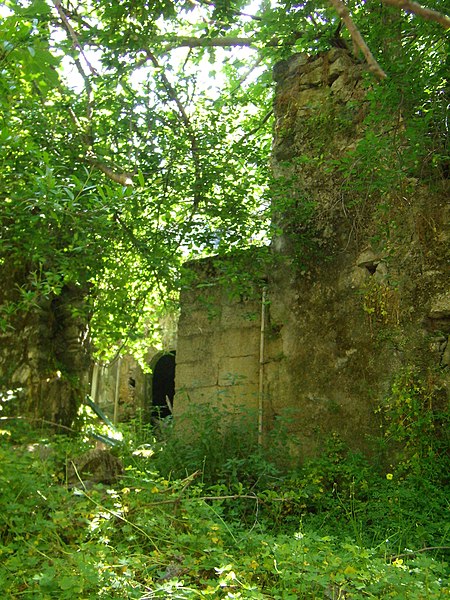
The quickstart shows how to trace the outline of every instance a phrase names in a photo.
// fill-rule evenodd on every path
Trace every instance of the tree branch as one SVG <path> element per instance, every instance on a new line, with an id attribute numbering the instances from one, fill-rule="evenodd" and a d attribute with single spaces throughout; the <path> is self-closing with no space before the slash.
<path id="1" fill-rule="evenodd" d="M 381 0 L 383 4 L 386 4 L 408 12 L 411 12 L 418 15 L 424 19 L 437 22 L 443 26 L 446 30 L 450 28 L 450 17 L 444 14 L 429 8 L 423 6 L 416 2 L 407 0 Z"/>
<path id="2" fill-rule="evenodd" d="M 196 48 L 221 47 L 223 48 L 232 47 L 250 47 L 261 48 L 261 40 L 256 37 L 219 37 L 211 38 L 203 37 L 175 36 L 170 38 L 165 37 L 158 39 L 161 43 L 165 44 L 163 48 L 163 52 L 167 52 L 179 48 L 186 47 L 191 49 Z M 303 36 L 303 32 L 294 31 L 289 38 L 280 38 L 276 36 L 273 37 L 263 46 L 268 47 L 289 46 L 294 44 L 297 40 Z"/>
<path id="3" fill-rule="evenodd" d="M 110 167 L 99 161 L 96 157 L 88 155 L 87 160 L 90 164 L 105 174 L 111 180 L 124 186 L 133 186 L 132 174 L 127 172 L 118 172 L 114 170 Z"/>
<path id="4" fill-rule="evenodd" d="M 259 53 L 259 55 L 257 59 L 247 70 L 239 79 L 236 86 L 235 86 L 231 92 L 231 96 L 232 95 L 237 91 L 239 90 L 241 86 L 245 81 L 252 73 L 261 63 L 263 59 L 263 57 L 261 53 Z"/>
<path id="5" fill-rule="evenodd" d="M 356 47 L 362 51 L 368 65 L 370 71 L 380 79 L 385 79 L 387 76 L 374 57 L 358 29 L 354 23 L 346 6 L 342 0 L 330 0 L 331 4 L 339 16 L 345 24 L 349 32 Z"/>
<path id="6" fill-rule="evenodd" d="M 82 47 L 74 30 L 71 25 L 63 8 L 61 4 L 60 0 L 53 0 L 53 3 L 62 21 L 64 26 L 72 40 L 75 48 L 78 48 L 86 63 L 92 75 L 96 75 L 97 73 L 90 63 L 86 56 Z"/>
<path id="7" fill-rule="evenodd" d="M 90 130 L 91 121 L 93 113 L 93 89 L 88 75 L 85 71 L 78 57 L 76 56 L 72 56 L 76 68 L 83 80 L 87 98 L 86 115 L 88 122 L 88 128 L 85 133 L 86 138 L 92 145 L 92 133 Z M 79 50 L 80 53 L 83 57 L 92 75 L 97 74 L 85 55 L 83 49 L 73 28 L 70 23 L 68 18 L 61 4 L 60 0 L 53 0 L 54 5 L 62 22 L 63 27 L 73 42 L 73 47 Z"/>
<path id="8" fill-rule="evenodd" d="M 255 38 L 234 37 L 234 38 L 229 37 L 219 38 L 209 38 L 187 37 L 182 36 L 160 40 L 167 44 L 164 48 L 165 51 L 183 47 L 192 48 L 219 47 L 249 47 L 255 44 Z"/>
<path id="9" fill-rule="evenodd" d="M 151 61 L 152 65 L 159 71 L 164 86 L 169 97 L 176 105 L 182 121 L 185 127 L 189 140 L 191 149 L 191 153 L 194 165 L 195 176 L 194 189 L 194 207 L 197 207 L 201 199 L 200 190 L 202 183 L 202 174 L 200 160 L 200 153 L 196 136 L 190 120 L 183 105 L 179 99 L 175 90 L 162 69 L 158 61 L 154 55 L 150 50 L 147 50 L 146 59 Z"/>
<path id="10" fill-rule="evenodd" d="M 273 114 L 273 110 L 271 108 L 262 119 L 258 125 L 253 128 L 253 129 L 246 133 L 238 140 L 237 144 L 242 144 L 245 140 L 254 135 L 266 124 L 269 119 Z"/>
<path id="11" fill-rule="evenodd" d="M 85 71 L 78 57 L 72 55 L 72 58 L 78 71 L 84 82 L 87 98 L 86 114 L 88 125 L 84 132 L 79 119 L 69 105 L 68 111 L 70 116 L 75 125 L 81 132 L 81 138 L 88 152 L 86 159 L 90 164 L 102 172 L 111 180 L 124 186 L 133 186 L 132 174 L 125 172 L 118 172 L 100 161 L 92 154 L 93 140 L 92 128 L 93 106 L 93 90 L 89 76 Z M 98 74 L 87 58 L 75 31 L 70 23 L 60 0 L 52 0 L 61 20 L 63 27 L 66 31 L 72 40 L 74 48 L 78 49 L 90 71 L 91 76 Z"/>

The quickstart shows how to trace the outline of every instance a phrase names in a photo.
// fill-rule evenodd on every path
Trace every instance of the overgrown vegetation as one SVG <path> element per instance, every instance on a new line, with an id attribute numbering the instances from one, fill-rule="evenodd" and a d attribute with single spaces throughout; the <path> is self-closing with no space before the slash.
<path id="1" fill-rule="evenodd" d="M 309 255 L 319 256 L 313 221 L 317 206 L 307 193 L 292 199 L 286 178 L 273 185 L 269 171 L 274 64 L 296 52 L 314 53 L 352 45 L 348 28 L 342 28 L 340 2 L 221 2 L 7 0 L 0 9 L 0 261 L 4 284 L 0 294 L 0 335 L 6 349 L 12 337 L 25 340 L 16 357 L 2 352 L 1 401 L 10 405 L 26 384 L 37 383 L 25 414 L 43 416 L 43 405 L 52 403 L 43 384 L 56 381 L 55 415 L 69 430 L 83 393 L 74 394 L 68 417 L 57 417 L 72 391 L 82 386 L 70 351 L 82 335 L 104 359 L 126 348 L 142 358 L 157 336 L 158 320 L 189 281 L 183 261 L 208 255 L 231 256 L 216 274 L 244 295 L 252 288 L 253 277 L 244 278 L 238 252 L 257 247 L 267 270 L 266 244 L 277 235 L 281 215 L 292 221 L 300 267 Z M 203 407 L 186 428 L 166 420 L 151 428 L 137 421 L 123 427 L 123 441 L 111 450 L 125 469 L 114 483 L 95 483 L 72 467 L 72 460 L 92 446 L 93 424 L 70 438 L 27 427 L 27 421 L 3 411 L 0 434 L 0 594 L 2 598 L 139 598 L 364 599 L 368 598 L 437 599 L 449 596 L 448 421 L 431 369 L 425 375 L 405 367 L 379 410 L 382 434 L 369 458 L 350 452 L 336 436 L 329 439 L 318 459 L 300 463 L 289 435 L 289 420 L 280 420 L 259 448 L 255 414 L 235 415 Z M 403 10 L 402 1 L 348 2 L 351 15 L 387 78 L 379 83 L 367 73 L 367 94 L 361 124 L 362 137 L 351 152 L 326 161 L 330 173 L 342 174 L 343 209 L 363 214 L 367 204 L 378 214 L 372 235 L 383 242 L 394 224 L 395 202 L 416 193 L 416 183 L 424 180 L 431 191 L 448 177 L 448 18 L 426 20 Z M 381 325 L 400 326 L 397 290 L 375 280 L 365 287 L 362 304 L 375 338 Z M 308 167 L 324 162 L 331 122 L 344 132 L 354 126 L 352 104 L 337 123 L 331 112 L 310 123 L 311 131 L 321 131 Z M 47 339 L 48 365 L 43 367 L 35 348 L 44 346 Z M 35 346 L 28 327 L 33 315 L 39 315 Z M 445 0 L 430 0 L 430 9 L 447 10 Z M 263 267 L 249 252 L 258 278 Z M 368 60 L 357 50 L 355 60 Z"/>
<path id="2" fill-rule="evenodd" d="M 0 587 L 5 598 L 210 598 L 293 599 L 302 598 L 390 598 L 435 599 L 447 597 L 449 590 L 447 563 L 450 548 L 448 514 L 448 458 L 444 452 L 422 453 L 420 473 L 409 460 L 393 465 L 348 452 L 337 436 L 330 438 L 321 457 L 300 465 L 286 458 L 288 422 L 281 421 L 264 448 L 258 448 L 254 415 L 235 421 L 230 411 L 199 407 L 188 438 L 168 420 L 155 429 L 135 421 L 124 428 L 122 445 L 114 450 L 124 463 L 124 473 L 114 485 L 91 484 L 83 478 L 69 484 L 66 469 L 72 459 L 90 445 L 85 437 L 47 439 L 45 431 L 29 430 L 21 420 L 2 430 L 0 472 L 3 509 L 0 524 Z M 420 389 L 408 387 L 410 379 L 398 381 L 384 409 L 386 421 L 391 423 L 386 436 L 393 436 L 399 405 L 408 406 L 403 388 L 419 395 Z M 414 428 L 415 442 L 430 447 L 430 428 Z"/>

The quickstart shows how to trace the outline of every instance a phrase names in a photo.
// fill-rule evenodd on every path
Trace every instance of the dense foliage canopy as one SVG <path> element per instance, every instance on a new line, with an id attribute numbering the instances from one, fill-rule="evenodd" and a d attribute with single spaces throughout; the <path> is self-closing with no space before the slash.
<path id="1" fill-rule="evenodd" d="M 302 2 L 191 1 L 79 0 L 8 0 L 0 14 L 0 71 L 1 223 L 0 262 L 12 268 L 25 268 L 27 275 L 21 289 L 21 302 L 3 307 L 0 324 L 7 328 L 8 314 L 38 301 L 40 296 L 58 295 L 67 284 L 84 289 L 97 347 L 110 348 L 143 332 L 164 301 L 170 301 L 183 282 L 180 267 L 187 258 L 265 244 L 270 239 L 269 166 L 272 91 L 271 68 L 279 60 L 297 51 L 316 53 L 335 44 L 352 45 L 348 29 L 340 26 L 341 2 Z M 374 101 L 384 115 L 400 108 L 410 119 L 410 167 L 420 169 L 433 161 L 441 169 L 448 105 L 448 42 L 445 17 L 438 22 L 399 10 L 398 2 L 348 1 L 353 24 L 366 40 L 375 61 L 387 78 L 378 85 Z M 383 152 L 382 141 L 372 136 L 364 147 L 365 164 L 371 164 L 371 151 Z M 443 13 L 446 0 L 432 0 L 429 7 Z M 372 118 L 372 132 L 376 131 L 377 121 Z"/>

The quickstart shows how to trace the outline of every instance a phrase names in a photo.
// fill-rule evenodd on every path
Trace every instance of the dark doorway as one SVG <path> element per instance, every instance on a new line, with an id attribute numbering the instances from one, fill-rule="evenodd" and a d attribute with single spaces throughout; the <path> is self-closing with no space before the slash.
<path id="1" fill-rule="evenodd" d="M 152 417 L 163 418 L 172 415 L 167 400 L 168 399 L 171 406 L 173 406 L 173 402 L 175 391 L 175 352 L 161 356 L 153 367 L 152 388 Z"/>

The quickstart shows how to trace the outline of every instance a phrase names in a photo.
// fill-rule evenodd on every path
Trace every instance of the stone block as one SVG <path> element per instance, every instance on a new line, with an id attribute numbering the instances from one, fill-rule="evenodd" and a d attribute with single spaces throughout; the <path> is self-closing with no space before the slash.
<path id="1" fill-rule="evenodd" d="M 260 303 L 254 302 L 245 302 L 236 304 L 223 306 L 221 318 L 221 324 L 223 328 L 253 328 L 257 327 L 259 328 L 261 308 Z"/>
<path id="2" fill-rule="evenodd" d="M 217 340 L 215 350 L 217 356 L 222 357 L 246 357 L 252 355 L 259 355 L 259 325 L 258 328 L 243 328 L 239 329 L 235 328 L 222 331 L 220 336 Z"/>
<path id="3" fill-rule="evenodd" d="M 349 56 L 345 54 L 342 54 L 331 63 L 329 69 L 329 75 L 331 76 L 339 74 L 348 72 L 349 68 L 353 63 Z"/>
<path id="4" fill-rule="evenodd" d="M 180 335 L 177 346 L 177 363 L 188 363 L 197 362 L 201 360 L 210 361 L 212 356 L 215 352 L 216 341 L 218 336 L 211 333 L 210 334 L 188 335 Z M 185 333 L 184 331 L 179 333 Z"/>
<path id="5" fill-rule="evenodd" d="M 446 319 L 450 318 L 450 291 L 447 291 L 433 298 L 431 303 L 431 307 L 429 313 L 429 317 L 433 319 Z"/>
<path id="6" fill-rule="evenodd" d="M 178 327 L 178 335 L 185 335 L 206 334 L 217 330 L 218 324 L 220 321 L 221 307 L 212 307 L 210 310 L 207 306 L 204 310 L 200 309 L 194 309 L 188 306 L 189 307 L 184 308 L 180 316 Z"/>
<path id="7" fill-rule="evenodd" d="M 18 385 L 25 386 L 31 378 L 32 373 L 31 369 L 28 365 L 24 363 L 19 366 L 14 372 L 11 380 L 14 385 Z"/>
<path id="8" fill-rule="evenodd" d="M 217 388 L 216 384 L 211 386 L 199 387 L 198 388 L 192 387 L 184 387 L 176 391 L 173 404 L 174 412 L 174 416 L 178 417 L 193 407 L 197 405 L 215 403 L 217 396 Z"/>
<path id="9" fill-rule="evenodd" d="M 449 336 L 443 346 L 443 351 L 442 355 L 441 364 L 444 367 L 449 367 L 450 365 L 450 338 Z"/>
<path id="10" fill-rule="evenodd" d="M 324 74 L 322 69 L 324 68 L 320 67 L 316 68 L 310 72 L 303 75 L 299 78 L 300 85 L 317 85 L 322 82 Z"/>
<path id="11" fill-rule="evenodd" d="M 296 104 L 298 108 L 297 118 L 301 117 L 301 121 L 299 121 L 299 125 L 304 126 L 303 119 L 310 114 L 313 110 L 317 110 L 329 96 L 328 88 L 318 87 L 320 88 L 308 88 L 298 93 Z"/>
<path id="12" fill-rule="evenodd" d="M 246 386 L 248 385 L 257 384 L 259 376 L 259 358 L 254 354 L 253 356 L 233 357 L 224 357 L 220 362 L 218 374 L 218 382 L 219 386 Z"/>
<path id="13" fill-rule="evenodd" d="M 217 400 L 222 408 L 227 410 L 228 413 L 240 414 L 242 419 L 247 413 L 256 412 L 258 405 L 258 401 L 259 393 L 257 384 L 245 384 L 247 385 L 220 386 L 217 388 L 216 395 Z"/>
<path id="14" fill-rule="evenodd" d="M 183 388 L 195 388 L 200 387 L 213 386 L 217 384 L 218 376 L 218 370 L 215 361 L 202 360 L 197 362 L 176 364 L 175 382 L 176 390 Z"/>

